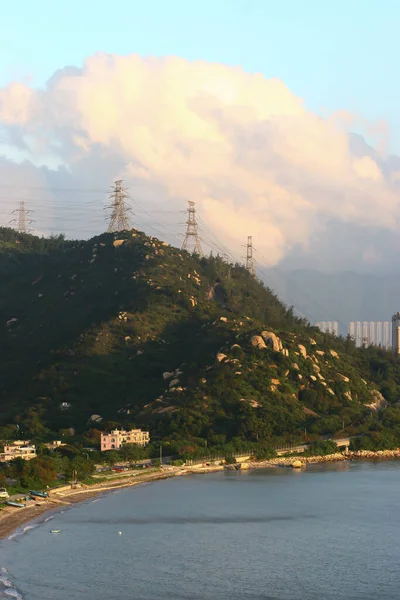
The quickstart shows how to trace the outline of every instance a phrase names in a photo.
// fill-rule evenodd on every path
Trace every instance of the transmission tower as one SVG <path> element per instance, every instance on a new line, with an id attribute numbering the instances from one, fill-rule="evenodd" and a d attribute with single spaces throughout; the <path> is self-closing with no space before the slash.
<path id="1" fill-rule="evenodd" d="M 110 194 L 111 204 L 105 208 L 111 210 L 111 214 L 108 228 L 108 232 L 117 232 L 130 229 L 131 227 L 129 216 L 128 213 L 132 210 L 124 200 L 129 197 L 126 189 L 122 185 L 122 180 L 116 180 L 113 190 Z"/>
<path id="2" fill-rule="evenodd" d="M 19 233 L 28 233 L 32 232 L 29 226 L 34 221 L 26 217 L 33 212 L 31 210 L 27 210 L 24 201 L 21 201 L 18 209 L 13 210 L 12 213 L 18 215 L 18 216 L 9 222 L 18 224 L 16 228 Z"/>
<path id="3" fill-rule="evenodd" d="M 200 238 L 198 232 L 198 227 L 196 219 L 196 215 L 195 202 L 191 201 L 188 201 L 188 207 L 187 211 L 188 217 L 186 223 L 187 227 L 184 239 L 182 246 L 182 250 L 188 250 L 190 246 L 193 248 L 193 252 L 203 257 L 203 253 Z"/>
<path id="4" fill-rule="evenodd" d="M 255 274 L 254 262 L 253 255 L 253 247 L 252 236 L 248 236 L 247 243 L 245 247 L 246 249 L 246 255 L 245 259 L 246 261 L 245 265 L 246 269 L 250 272 L 250 274 L 254 276 Z"/>

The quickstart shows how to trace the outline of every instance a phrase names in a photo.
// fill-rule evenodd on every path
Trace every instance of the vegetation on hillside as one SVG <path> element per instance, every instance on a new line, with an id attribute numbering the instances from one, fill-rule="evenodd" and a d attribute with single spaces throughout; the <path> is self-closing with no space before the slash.
<path id="1" fill-rule="evenodd" d="M 78 445 L 88 433 L 120 426 L 149 428 L 151 437 L 182 456 L 222 447 L 238 448 L 248 443 L 267 450 L 277 444 L 345 435 L 360 435 L 367 445 L 379 439 L 386 445 L 400 443 L 400 363 L 392 353 L 376 348 L 357 349 L 350 339 L 334 338 L 298 318 L 271 291 L 239 265 L 228 264 L 219 257 L 196 257 L 135 230 L 98 236 L 88 241 L 67 241 L 62 238 L 43 239 L 0 228 L 0 321 L 1 439 L 28 438 L 39 442 L 57 438 Z"/>

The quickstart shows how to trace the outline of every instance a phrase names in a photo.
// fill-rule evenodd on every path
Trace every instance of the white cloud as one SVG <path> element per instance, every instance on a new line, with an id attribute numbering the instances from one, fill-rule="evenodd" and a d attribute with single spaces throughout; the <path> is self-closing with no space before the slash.
<path id="1" fill-rule="evenodd" d="M 17 82 L 0 91 L 0 121 L 9 144 L 29 139 L 30 153 L 56 157 L 67 165 L 75 181 L 98 181 L 108 186 L 113 178 L 122 177 L 134 196 L 159 209 L 178 206 L 178 201 L 195 200 L 207 226 L 240 257 L 240 245 L 250 234 L 261 253 L 272 263 L 279 262 L 294 246 L 307 249 L 316 231 L 322 231 L 329 219 L 395 231 L 399 224 L 399 191 L 392 188 L 374 156 L 354 156 L 343 123 L 353 123 L 358 118 L 343 112 L 339 116 L 324 119 L 310 111 L 281 81 L 247 73 L 241 69 L 172 57 L 159 59 L 98 54 L 87 59 L 81 70 L 69 68 L 55 73 L 45 90 L 35 90 Z M 104 168 L 108 158 L 114 169 L 108 168 L 106 183 Z"/>

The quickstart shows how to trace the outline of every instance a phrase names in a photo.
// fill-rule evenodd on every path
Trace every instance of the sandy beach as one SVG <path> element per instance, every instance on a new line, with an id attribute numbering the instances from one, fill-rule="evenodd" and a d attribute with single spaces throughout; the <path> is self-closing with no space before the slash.
<path id="1" fill-rule="evenodd" d="M 193 474 L 203 474 L 225 470 L 224 465 L 200 465 L 185 467 L 170 467 L 151 473 L 142 473 L 138 475 L 121 477 L 97 484 L 82 486 L 76 489 L 65 488 L 60 491 L 56 489 L 52 491 L 48 499 L 40 500 L 39 506 L 34 502 L 22 509 L 8 506 L 0 511 L 0 540 L 5 538 L 17 529 L 26 523 L 37 519 L 46 513 L 57 512 L 64 508 L 113 490 L 142 484 L 148 482 Z M 295 461 L 300 461 L 305 468 L 309 464 L 358 460 L 384 460 L 400 458 L 400 449 L 389 451 L 364 451 L 339 453 L 323 456 L 284 456 L 262 461 L 250 461 L 242 465 L 247 469 L 291 467 Z"/>

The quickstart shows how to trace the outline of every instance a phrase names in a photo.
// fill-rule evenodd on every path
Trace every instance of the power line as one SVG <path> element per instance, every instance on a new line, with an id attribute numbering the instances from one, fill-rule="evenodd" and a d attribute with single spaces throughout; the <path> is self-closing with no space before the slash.
<path id="1" fill-rule="evenodd" d="M 198 227 L 196 219 L 196 215 L 195 202 L 191 201 L 188 201 L 188 207 L 187 211 L 188 215 L 188 218 L 186 222 L 187 227 L 184 239 L 182 246 L 182 250 L 188 250 L 191 245 L 193 246 L 193 252 L 203 257 L 203 253 L 200 240 L 198 232 Z"/>
<path id="2" fill-rule="evenodd" d="M 127 230 L 131 228 L 128 213 L 132 210 L 125 201 L 128 196 L 126 188 L 122 188 L 122 180 L 116 180 L 113 190 L 109 197 L 112 199 L 112 204 L 106 208 L 112 210 L 108 228 L 108 232 L 115 232 Z"/>

